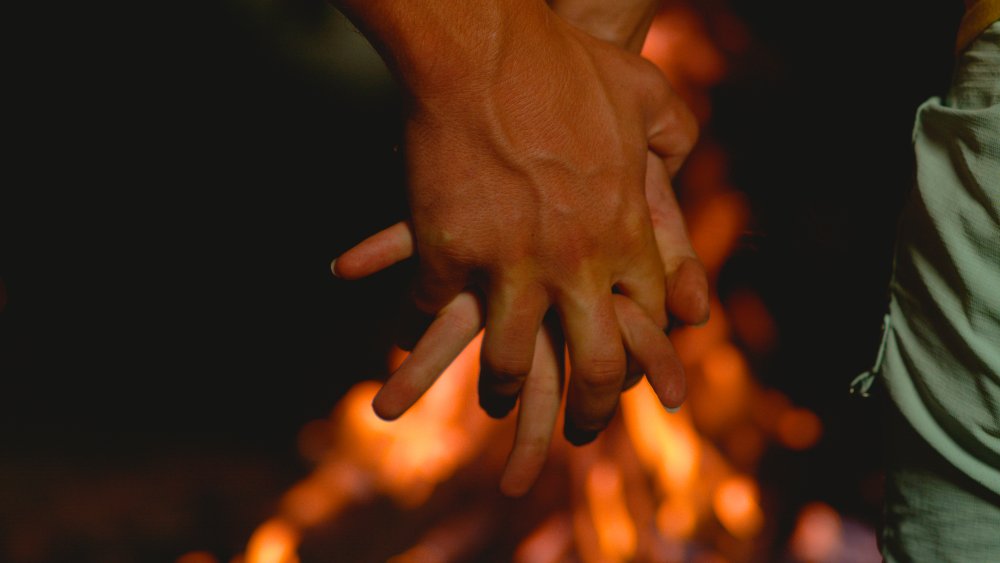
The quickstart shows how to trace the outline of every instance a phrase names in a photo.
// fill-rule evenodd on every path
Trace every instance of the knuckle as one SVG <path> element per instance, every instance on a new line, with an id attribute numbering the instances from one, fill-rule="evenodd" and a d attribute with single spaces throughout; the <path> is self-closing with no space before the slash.
<path id="1" fill-rule="evenodd" d="M 614 357 L 610 358 L 589 358 L 582 362 L 578 368 L 580 377 L 588 386 L 600 390 L 613 388 L 620 389 L 625 373 L 625 363 L 624 358 Z"/>
<path id="2" fill-rule="evenodd" d="M 631 249 L 646 248 L 649 219 L 640 210 L 636 210 L 627 214 L 623 220 L 623 224 L 619 234 L 620 240 L 625 247 Z"/>
<path id="3" fill-rule="evenodd" d="M 498 383 L 516 383 L 524 380 L 529 372 L 531 367 L 531 358 L 527 357 L 508 355 L 484 354 L 483 364 L 492 377 L 496 379 Z"/>
<path id="4" fill-rule="evenodd" d="M 684 154 L 689 153 L 696 143 L 700 134 L 700 129 L 698 121 L 696 117 L 689 107 L 681 100 L 675 96 L 675 100 L 673 104 L 673 119 L 677 137 L 677 143 Z"/>
<path id="5" fill-rule="evenodd" d="M 413 307 L 419 312 L 428 315 L 436 315 L 441 309 L 442 305 L 439 298 L 437 298 L 422 290 L 415 290 L 412 296 Z"/>

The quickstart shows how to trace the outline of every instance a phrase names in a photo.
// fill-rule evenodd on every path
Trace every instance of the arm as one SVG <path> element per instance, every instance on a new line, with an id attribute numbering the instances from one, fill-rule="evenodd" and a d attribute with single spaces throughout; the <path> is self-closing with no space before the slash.
<path id="1" fill-rule="evenodd" d="M 536 0 L 485 0 L 473 2 L 458 0 L 336 0 L 335 2 L 375 46 L 405 90 L 410 96 L 423 97 L 462 85 L 462 81 L 474 81 L 490 74 L 504 51 L 509 51 L 510 30 L 526 21 L 542 17 L 544 13 Z"/>

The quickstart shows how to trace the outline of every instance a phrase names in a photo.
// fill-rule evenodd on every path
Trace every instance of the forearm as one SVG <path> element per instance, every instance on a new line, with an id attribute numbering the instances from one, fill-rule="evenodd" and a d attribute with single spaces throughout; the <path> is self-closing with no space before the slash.
<path id="1" fill-rule="evenodd" d="M 639 52 L 661 0 L 548 0 L 555 12 L 578 28 L 587 32 L 593 36 L 613 43 L 633 52 Z"/>
<path id="2" fill-rule="evenodd" d="M 333 0 L 377 48 L 405 89 L 411 94 L 431 92 L 490 75 L 492 71 L 511 51 L 511 43 L 524 39 L 513 37 L 526 28 L 538 29 L 550 11 L 541 0 Z"/>

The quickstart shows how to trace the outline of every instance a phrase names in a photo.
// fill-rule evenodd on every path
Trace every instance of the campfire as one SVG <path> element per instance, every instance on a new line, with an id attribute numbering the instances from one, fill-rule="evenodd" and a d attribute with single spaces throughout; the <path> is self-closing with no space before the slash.
<path id="1" fill-rule="evenodd" d="M 820 502 L 805 506 L 787 545 L 775 545 L 777 534 L 768 495 L 754 475 L 767 448 L 809 449 L 819 441 L 824 431 L 818 416 L 757 382 L 747 353 L 765 355 L 776 346 L 778 331 L 761 297 L 745 289 L 727 297 L 725 304 L 713 293 L 711 321 L 704 327 L 673 330 L 671 337 L 689 378 L 689 399 L 677 413 L 666 413 L 646 381 L 623 394 L 618 416 L 596 442 L 581 448 L 569 447 L 558 430 L 543 475 L 525 499 L 504 499 L 496 487 L 513 438 L 515 417 L 494 421 L 480 411 L 476 398 L 479 340 L 474 341 L 410 411 L 393 423 L 376 418 L 370 404 L 380 384 L 366 381 L 353 387 L 334 408 L 328 419 L 312 421 L 300 431 L 298 448 L 315 467 L 282 496 L 273 516 L 260 524 L 234 563 L 294 563 L 300 561 L 373 561 L 414 562 L 511 561 L 522 563 L 653 561 L 735 562 L 786 559 L 807 561 L 846 560 L 845 525 L 837 511 Z M 704 125 L 712 116 L 708 90 L 727 74 L 727 61 L 749 43 L 748 33 L 730 13 L 716 9 L 711 21 L 682 2 L 672 2 L 656 18 L 643 53 L 661 67 Z M 727 182 L 725 152 L 704 135 L 678 186 L 694 246 L 708 270 L 711 287 L 748 228 L 751 214 L 745 197 Z M 193 552 L 181 557 L 181 563 L 215 562 L 208 554 Z M 406 353 L 396 350 L 388 360 L 391 369 L 402 363 Z"/>

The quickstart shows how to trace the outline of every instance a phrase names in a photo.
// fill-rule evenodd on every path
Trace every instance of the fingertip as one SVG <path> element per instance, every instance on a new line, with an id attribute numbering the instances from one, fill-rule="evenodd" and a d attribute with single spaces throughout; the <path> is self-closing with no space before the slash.
<path id="1" fill-rule="evenodd" d="M 512 498 L 518 498 L 527 494 L 533 486 L 536 477 L 527 478 L 519 473 L 508 468 L 503 473 L 499 486 L 501 493 L 505 496 Z"/>
<path id="2" fill-rule="evenodd" d="M 490 417 L 496 419 L 503 419 L 516 407 L 517 396 L 510 397 L 506 397 L 487 392 L 485 393 L 481 391 L 479 397 L 479 402 L 480 406 L 486 413 Z"/>
<path id="3" fill-rule="evenodd" d="M 564 425 L 564 436 L 573 446 L 583 446 L 593 442 L 601 432 L 598 430 L 584 430 L 573 424 L 568 423 Z"/>
<path id="4" fill-rule="evenodd" d="M 366 258 L 364 254 L 360 254 L 352 249 L 332 260 L 330 266 L 331 272 L 336 278 L 344 280 L 358 280 L 378 271 L 379 268 L 373 266 L 365 263 Z"/>
<path id="5" fill-rule="evenodd" d="M 697 326 L 702 326 L 708 322 L 710 313 L 707 276 L 700 262 L 692 258 L 684 261 L 679 267 L 675 273 L 672 280 L 668 306 L 672 313 L 678 318 L 687 324 Z"/>
<path id="6" fill-rule="evenodd" d="M 686 375 L 683 367 L 677 359 L 676 364 L 670 368 L 672 375 L 654 386 L 654 388 L 662 405 L 668 410 L 675 409 L 674 412 L 682 406 L 685 401 L 687 396 Z"/>
<path id="7" fill-rule="evenodd" d="M 399 418 L 403 413 L 399 407 L 392 405 L 390 400 L 380 391 L 378 392 L 372 402 L 372 408 L 377 417 L 385 421 L 393 421 Z"/>
<path id="8" fill-rule="evenodd" d="M 647 366 L 646 377 L 661 404 L 666 408 L 678 408 L 686 399 L 687 394 L 686 375 L 683 365 L 668 340 L 664 336 L 663 344 L 669 353 L 661 355 Z"/>

